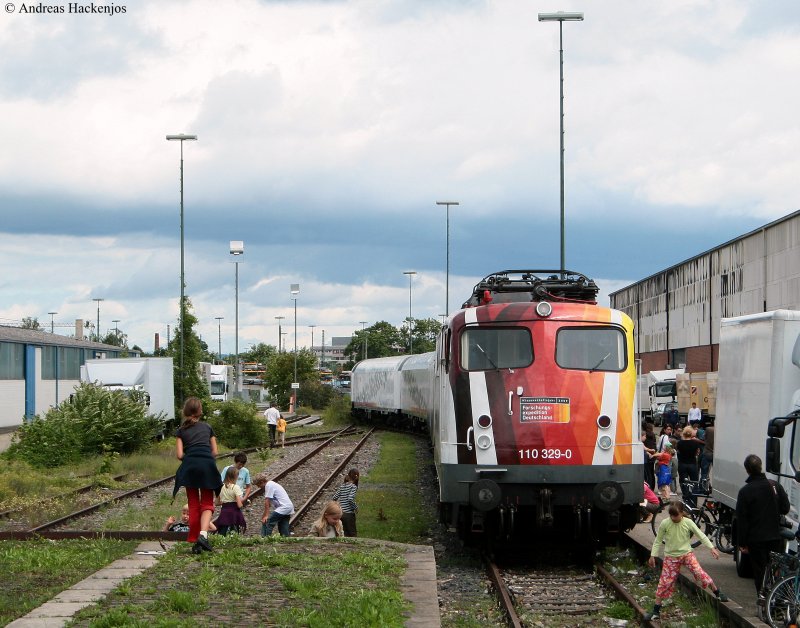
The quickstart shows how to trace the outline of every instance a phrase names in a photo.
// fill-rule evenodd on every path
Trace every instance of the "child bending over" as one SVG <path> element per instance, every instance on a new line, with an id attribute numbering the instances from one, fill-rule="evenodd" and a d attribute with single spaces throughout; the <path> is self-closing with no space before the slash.
<path id="1" fill-rule="evenodd" d="M 650 567 L 655 567 L 655 559 L 663 541 L 665 544 L 663 566 L 656 593 L 653 611 L 645 615 L 645 620 L 659 620 L 662 602 L 672 596 L 675 582 L 683 565 L 689 569 L 702 588 L 710 587 L 718 599 L 723 602 L 728 600 L 727 596 L 716 586 L 710 576 L 703 570 L 691 549 L 690 540 L 692 535 L 696 535 L 706 547 L 710 547 L 713 558 L 719 559 L 719 553 L 707 537 L 691 519 L 684 517 L 682 504 L 678 502 L 669 506 L 669 519 L 665 519 L 660 523 L 648 563 Z"/>

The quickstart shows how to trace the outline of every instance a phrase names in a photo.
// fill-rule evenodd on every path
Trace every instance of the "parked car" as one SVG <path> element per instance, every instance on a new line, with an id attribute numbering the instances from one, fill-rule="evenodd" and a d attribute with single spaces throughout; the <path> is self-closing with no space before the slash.
<path id="1" fill-rule="evenodd" d="M 654 421 L 654 425 L 658 426 L 662 425 L 663 420 L 663 416 L 668 410 L 673 409 L 677 412 L 677 403 L 675 402 L 658 403 L 653 417 Z"/>

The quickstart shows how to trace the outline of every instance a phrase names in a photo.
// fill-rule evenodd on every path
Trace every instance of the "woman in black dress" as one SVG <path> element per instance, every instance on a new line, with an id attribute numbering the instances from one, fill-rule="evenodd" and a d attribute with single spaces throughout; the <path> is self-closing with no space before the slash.
<path id="1" fill-rule="evenodd" d="M 222 484 L 220 473 L 216 466 L 217 444 L 213 430 L 208 423 L 199 421 L 202 414 L 202 403 L 195 397 L 190 397 L 185 403 L 183 410 L 183 421 L 176 433 L 176 456 L 182 463 L 177 471 L 173 497 L 177 494 L 181 486 L 185 487 L 189 509 L 189 531 L 187 539 L 193 545 L 192 552 L 198 554 L 205 550 L 211 552 L 212 548 L 207 537 L 214 509 L 214 496 L 219 494 Z"/>

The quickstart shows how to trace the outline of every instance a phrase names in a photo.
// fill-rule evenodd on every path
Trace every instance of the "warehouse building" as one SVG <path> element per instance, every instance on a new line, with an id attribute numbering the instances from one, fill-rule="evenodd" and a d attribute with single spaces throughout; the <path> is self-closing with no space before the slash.
<path id="1" fill-rule="evenodd" d="M 636 357 L 642 360 L 641 372 L 684 367 L 688 373 L 718 370 L 720 319 L 781 309 L 800 309 L 800 210 L 786 216 L 617 291 L 610 295 L 611 307 L 621 310 L 633 319 Z"/>
<path id="2" fill-rule="evenodd" d="M 68 398 L 80 381 L 80 368 L 87 359 L 102 358 L 135 357 L 139 354 L 116 346 L 88 341 L 81 338 L 83 324 L 80 320 L 76 322 L 76 339 L 48 332 L 0 325 L 0 433 L 12 431 L 23 423 L 25 418 L 43 414 L 51 407 Z"/>

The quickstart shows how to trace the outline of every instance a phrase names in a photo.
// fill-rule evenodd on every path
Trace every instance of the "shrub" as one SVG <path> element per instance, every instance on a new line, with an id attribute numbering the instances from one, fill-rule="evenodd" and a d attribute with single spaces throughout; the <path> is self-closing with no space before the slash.
<path id="1" fill-rule="evenodd" d="M 264 419 L 258 412 L 254 403 L 236 399 L 213 405 L 214 410 L 207 414 L 208 421 L 220 443 L 233 449 L 238 449 L 263 445 L 268 441 L 266 423 Z"/>
<path id="2" fill-rule="evenodd" d="M 308 380 L 301 383 L 298 395 L 298 403 L 302 405 L 318 409 L 325 408 L 332 400 L 336 393 L 331 386 L 325 385 L 318 381 Z"/>
<path id="3" fill-rule="evenodd" d="M 79 386 L 71 397 L 47 412 L 44 418 L 36 417 L 18 430 L 9 452 L 10 457 L 25 460 L 35 467 L 55 467 L 99 454 L 131 453 L 146 446 L 162 429 L 162 417 L 148 416 L 146 407 L 135 395 L 131 396 L 121 391 L 108 391 L 93 384 L 84 383 Z"/>
<path id="4" fill-rule="evenodd" d="M 342 395 L 336 394 L 329 405 L 324 409 L 323 416 L 324 420 L 327 425 L 345 425 L 351 421 L 351 404 L 349 395 Z"/>

